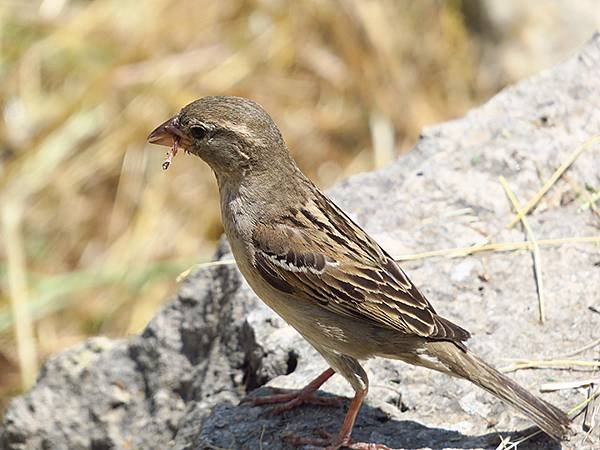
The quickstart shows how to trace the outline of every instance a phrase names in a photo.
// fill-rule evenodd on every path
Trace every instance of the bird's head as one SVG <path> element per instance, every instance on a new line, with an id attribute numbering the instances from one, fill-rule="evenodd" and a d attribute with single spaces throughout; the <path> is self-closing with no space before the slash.
<path id="1" fill-rule="evenodd" d="M 284 161 L 288 163 L 291 158 L 279 130 L 271 118 L 260 105 L 248 99 L 228 96 L 213 96 L 199 99 L 187 105 L 176 115 L 153 130 L 147 138 L 150 143 L 171 147 L 171 151 L 163 166 L 166 170 L 178 148 L 198 156 L 208 163 L 218 177 L 231 178 L 242 176 L 249 170 L 253 171 L 268 170 L 270 166 Z"/>

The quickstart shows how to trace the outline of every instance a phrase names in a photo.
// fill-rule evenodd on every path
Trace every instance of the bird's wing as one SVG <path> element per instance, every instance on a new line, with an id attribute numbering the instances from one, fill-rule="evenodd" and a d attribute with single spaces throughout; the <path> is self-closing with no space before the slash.
<path id="1" fill-rule="evenodd" d="M 409 335 L 453 341 L 459 345 L 470 337 L 467 331 L 438 315 L 427 299 L 423 296 L 393 259 L 371 238 L 318 190 L 315 198 L 298 208 L 293 208 L 276 223 L 258 225 L 253 236 L 255 266 L 259 274 L 275 289 L 314 302 L 335 313 L 365 321 Z"/>

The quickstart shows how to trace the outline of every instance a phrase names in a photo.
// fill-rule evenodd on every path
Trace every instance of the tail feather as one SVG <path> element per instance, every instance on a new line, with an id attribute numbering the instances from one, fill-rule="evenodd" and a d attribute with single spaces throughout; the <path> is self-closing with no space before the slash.
<path id="1" fill-rule="evenodd" d="M 440 366 L 435 368 L 458 376 L 466 379 L 509 404 L 529 418 L 541 429 L 553 438 L 559 441 L 568 439 L 571 433 L 571 421 L 565 413 L 549 403 L 534 396 L 518 384 L 483 361 L 469 351 L 464 351 L 452 343 L 439 341 L 428 343 L 426 347 L 427 353 L 438 361 L 449 370 L 443 370 Z"/>

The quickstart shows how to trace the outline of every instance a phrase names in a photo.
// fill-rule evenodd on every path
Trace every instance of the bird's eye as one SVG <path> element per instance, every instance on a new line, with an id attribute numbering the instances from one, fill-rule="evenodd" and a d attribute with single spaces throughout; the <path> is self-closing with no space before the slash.
<path id="1" fill-rule="evenodd" d="M 190 133 L 193 138 L 199 140 L 203 139 L 206 135 L 207 131 L 204 127 L 197 125 L 190 127 Z"/>

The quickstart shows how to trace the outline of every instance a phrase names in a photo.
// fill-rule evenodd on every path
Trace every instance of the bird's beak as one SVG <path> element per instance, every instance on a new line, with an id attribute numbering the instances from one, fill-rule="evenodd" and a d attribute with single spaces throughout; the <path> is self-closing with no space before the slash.
<path id="1" fill-rule="evenodd" d="M 189 154 L 192 143 L 182 131 L 179 126 L 179 120 L 177 116 L 174 116 L 157 127 L 150 133 L 147 139 L 149 143 L 166 146 L 171 148 L 162 164 L 164 170 L 168 169 L 179 149 L 182 149 Z"/>
<path id="2" fill-rule="evenodd" d="M 153 130 L 149 135 L 147 139 L 149 143 L 171 147 L 173 146 L 175 141 L 178 141 L 186 137 L 183 132 L 179 129 L 177 116 L 175 116 L 166 121 Z"/>

